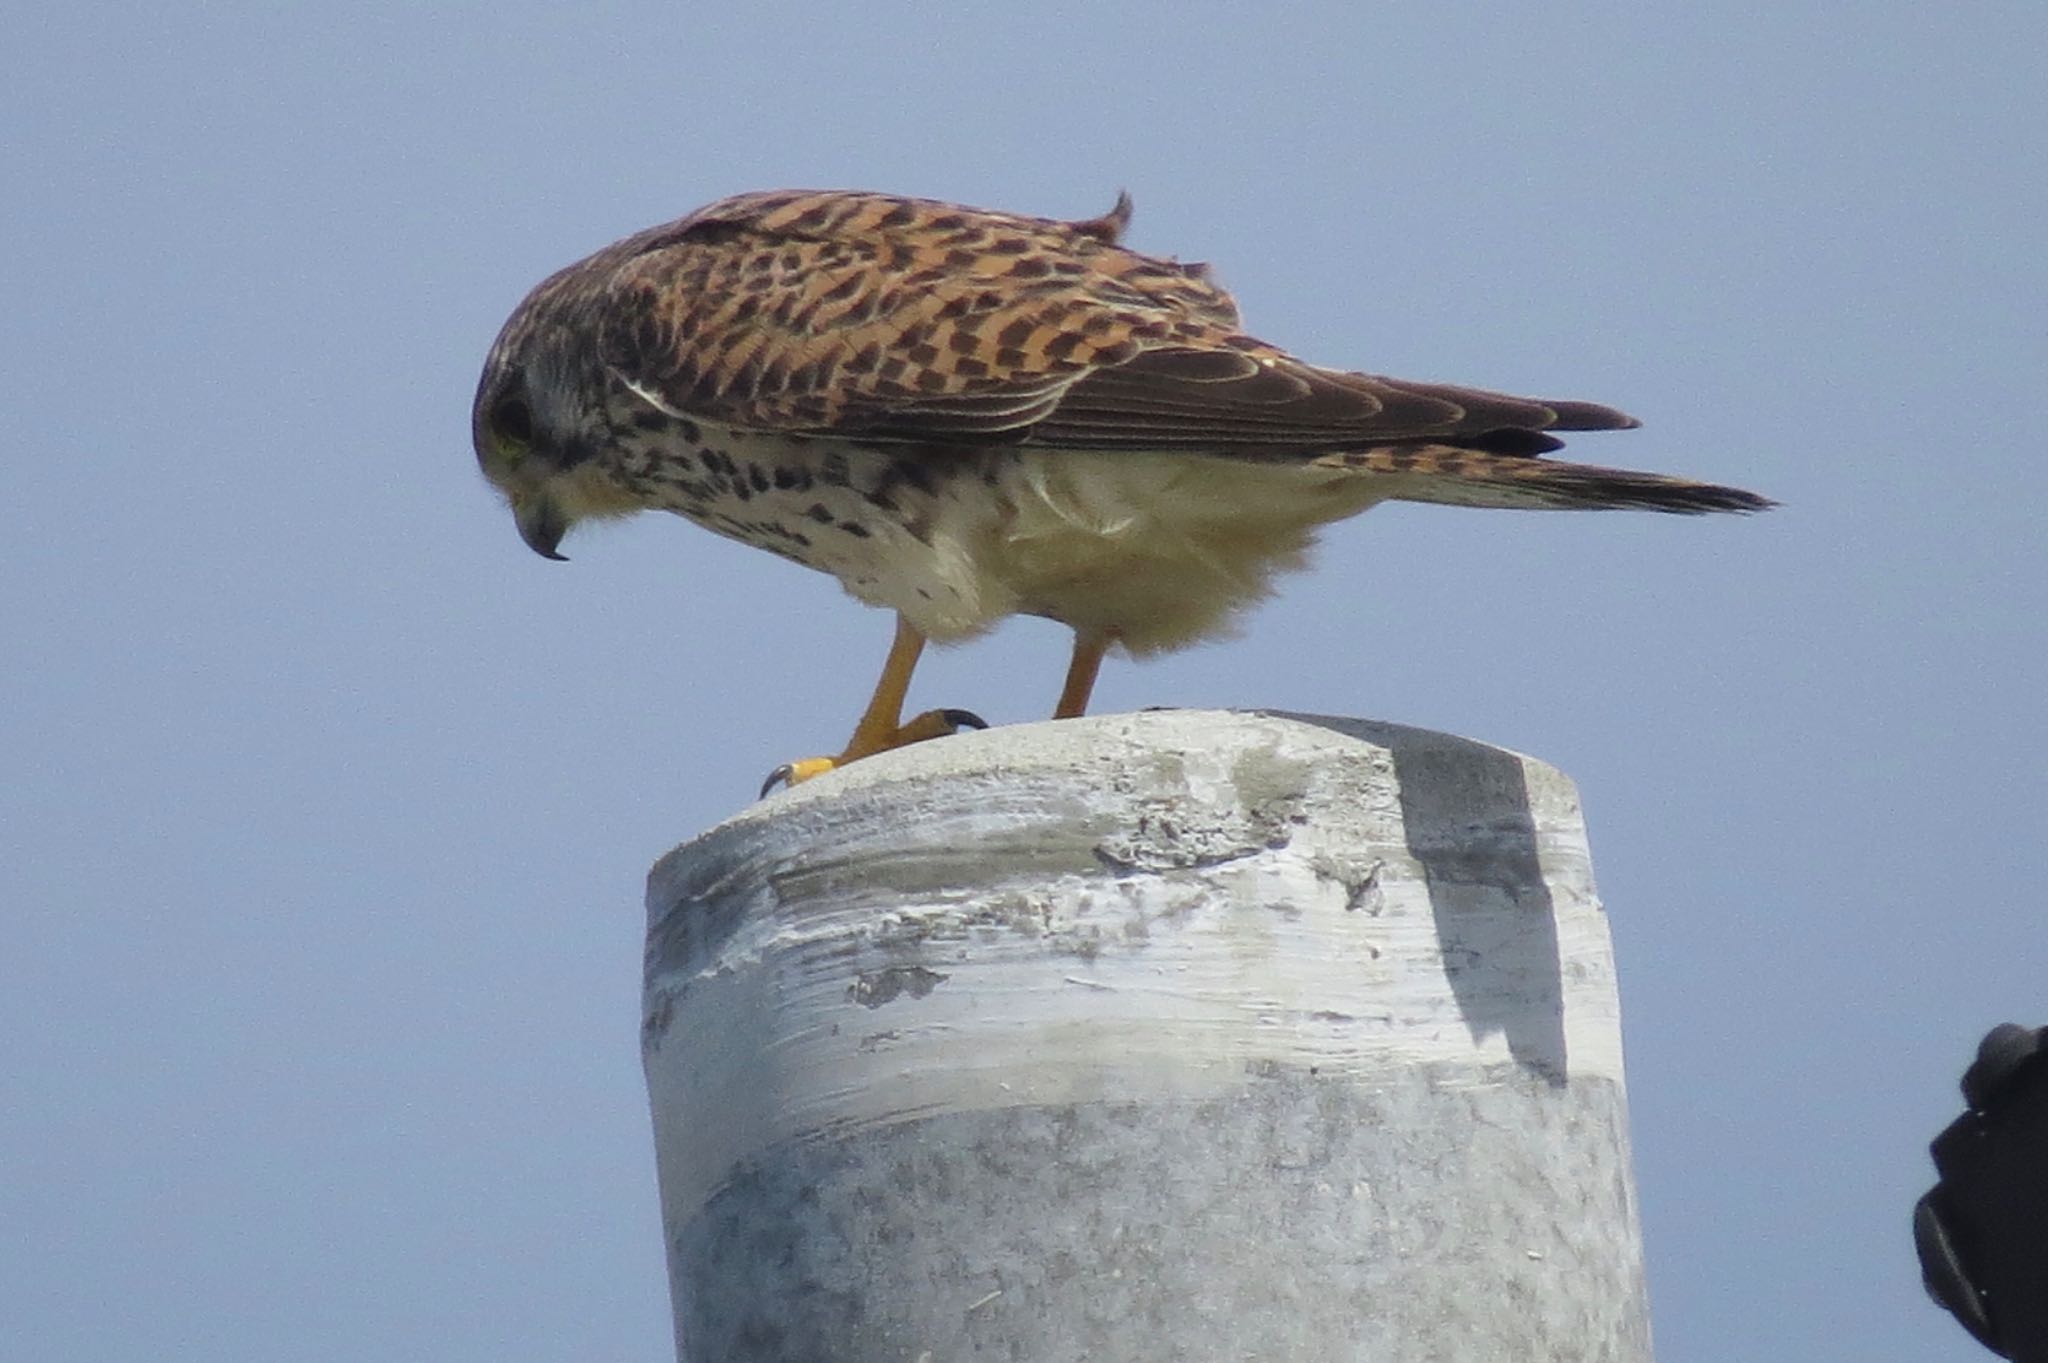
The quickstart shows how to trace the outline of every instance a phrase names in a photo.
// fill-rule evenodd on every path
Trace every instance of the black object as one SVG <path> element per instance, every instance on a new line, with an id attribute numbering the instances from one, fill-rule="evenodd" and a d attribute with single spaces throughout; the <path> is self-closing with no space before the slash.
<path id="1" fill-rule="evenodd" d="M 1994 1028 L 1984 1038 L 1960 1085 L 1970 1110 L 1944 1130 L 1930 1146 L 1940 1181 L 1916 1204 L 1913 1219 L 1914 1238 L 1928 1292 L 1988 1349 L 2018 1363 L 2048 1363 L 2048 1028 L 2030 1029 L 2007 1023 Z"/>

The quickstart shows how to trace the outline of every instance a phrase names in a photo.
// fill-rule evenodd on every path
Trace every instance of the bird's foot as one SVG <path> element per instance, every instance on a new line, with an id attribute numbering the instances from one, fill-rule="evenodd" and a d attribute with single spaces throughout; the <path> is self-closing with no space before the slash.
<path id="1" fill-rule="evenodd" d="M 812 757 L 784 764 L 771 772 L 761 788 L 763 798 L 779 786 L 794 786 L 859 759 L 914 743 L 951 735 L 964 728 L 987 729 L 989 724 L 975 713 L 961 709 L 940 709 L 921 713 L 892 731 L 877 735 L 856 734 L 846 749 L 836 757 Z"/>

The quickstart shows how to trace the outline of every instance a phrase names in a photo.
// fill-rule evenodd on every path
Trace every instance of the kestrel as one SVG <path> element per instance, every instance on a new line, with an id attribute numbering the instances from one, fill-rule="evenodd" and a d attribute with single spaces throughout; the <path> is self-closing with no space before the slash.
<path id="1" fill-rule="evenodd" d="M 472 410 L 475 448 L 483 471 L 508 499 L 524 542 L 548 559 L 575 522 L 657 508 L 836 577 L 854 598 L 896 612 L 896 637 L 874 694 L 842 753 L 782 768 L 791 781 L 977 720 L 960 710 L 900 716 L 923 643 L 968 639 L 1014 613 L 1048 617 L 1071 626 L 1076 639 L 1054 717 L 1082 715 L 1106 650 L 1159 654 L 1216 634 L 1303 561 L 1319 527 L 1389 500 L 1510 508 L 1634 508 L 1679 513 L 1762 510 L 1770 501 L 1734 487 L 1542 459 L 1563 443 L 1546 432 L 1626 429 L 1639 423 L 1615 409 L 1320 368 L 1243 332 L 1235 302 L 1203 266 L 1140 254 L 1120 244 L 1132 208 L 1126 195 L 1102 218 L 1061 222 L 867 192 L 780 191 L 739 195 L 613 244 L 541 282 L 511 316 L 490 352 Z"/>

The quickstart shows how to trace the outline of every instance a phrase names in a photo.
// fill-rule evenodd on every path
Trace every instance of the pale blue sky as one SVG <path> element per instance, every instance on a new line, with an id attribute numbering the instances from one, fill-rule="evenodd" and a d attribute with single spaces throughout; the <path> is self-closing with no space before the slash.
<path id="1" fill-rule="evenodd" d="M 2038 403 L 2048 363 L 2041 93 L 2048 85 L 2048 12 L 2038 5 L 1512 6 L 540 6 L 22 6 L 0 57 L 0 355 L 6 383 L 0 687 L 0 1354 L 62 1360 L 661 1359 L 671 1345 L 636 1029 L 643 872 L 655 855 L 746 803 L 765 769 L 843 738 L 890 630 L 825 579 L 666 518 L 574 538 L 567 567 L 530 555 L 473 468 L 467 406 L 485 346 L 533 281 L 614 237 L 748 187 L 863 185 L 1073 217 L 1134 193 L 1138 248 L 1215 262 L 1258 333 L 1330 364 L 1614 403 L 1646 427 L 1578 445 L 1588 456 L 1745 484 L 1787 504 L 1750 521 L 1387 509 L 1343 527 L 1239 641 L 1105 674 L 1098 707 L 1247 705 L 1353 714 L 1445 729 L 1541 755 L 1580 782 L 1620 960 L 1639 1186 L 1662 1363 L 1983 1357 L 1920 1293 L 1905 1224 L 1974 1038 L 1996 1020 L 2048 1021 L 2040 852 L 2048 817 L 2048 567 Z M 1060 631 L 1033 621 L 928 661 L 916 696 L 1013 722 L 1045 712 L 1065 661 Z"/>

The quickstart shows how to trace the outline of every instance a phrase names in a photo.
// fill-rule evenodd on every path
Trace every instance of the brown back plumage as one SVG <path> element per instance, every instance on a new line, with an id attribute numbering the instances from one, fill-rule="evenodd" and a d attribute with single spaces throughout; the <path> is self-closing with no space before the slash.
<path id="1" fill-rule="evenodd" d="M 1608 429 L 1635 424 L 1621 413 L 1591 404 L 1546 402 L 1318 369 L 1242 332 L 1236 304 L 1203 267 L 1143 255 L 1116 244 L 1130 207 L 1126 197 L 1104 218 L 1071 223 L 965 209 L 944 203 L 856 192 L 771 192 L 730 198 L 628 242 L 634 256 L 612 276 L 610 304 L 617 318 L 603 339 L 608 362 L 682 411 L 751 428 L 855 432 L 929 439 L 1010 434 L 1053 446 L 1200 450 L 1315 447 L 1355 441 L 1519 429 Z"/>

